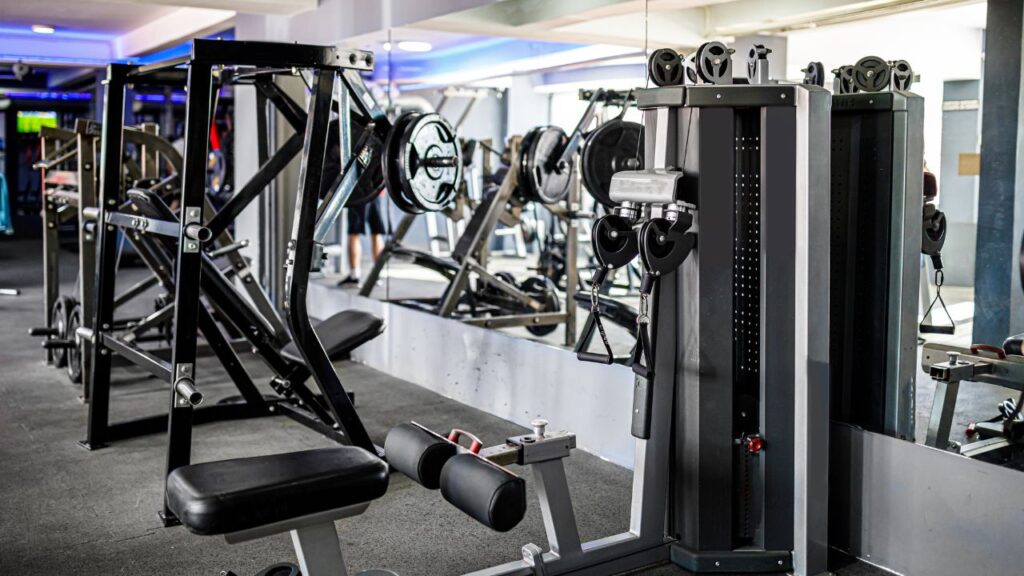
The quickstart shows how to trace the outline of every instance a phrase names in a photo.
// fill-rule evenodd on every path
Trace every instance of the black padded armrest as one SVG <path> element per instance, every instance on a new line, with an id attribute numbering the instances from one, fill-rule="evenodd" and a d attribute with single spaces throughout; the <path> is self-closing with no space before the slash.
<path id="1" fill-rule="evenodd" d="M 383 495 L 388 487 L 388 466 L 381 459 L 359 447 L 343 446 L 264 456 L 217 461 L 186 466 L 173 471 L 167 478 L 167 505 L 184 526 L 194 533 L 205 535 L 226 534 L 371 501 Z"/>

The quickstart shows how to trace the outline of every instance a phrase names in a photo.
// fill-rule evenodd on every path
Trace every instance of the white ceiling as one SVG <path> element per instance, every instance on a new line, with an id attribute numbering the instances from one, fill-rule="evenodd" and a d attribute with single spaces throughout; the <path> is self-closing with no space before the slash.
<path id="1" fill-rule="evenodd" d="M 34 24 L 47 24 L 71 32 L 115 35 L 127 32 L 174 11 L 175 7 L 136 3 L 117 3 L 105 1 L 85 0 L 68 1 L 64 0 L 0 0 L 0 20 L 4 27 L 29 27 Z"/>
<path id="2" fill-rule="evenodd" d="M 439 31 L 483 34 L 553 41 L 612 44 L 639 47 L 647 43 L 691 50 L 708 39 L 767 33 L 784 33 L 809 27 L 861 20 L 923 9 L 976 3 L 981 0 L 558 0 L 501 0 L 419 22 L 415 27 Z"/>

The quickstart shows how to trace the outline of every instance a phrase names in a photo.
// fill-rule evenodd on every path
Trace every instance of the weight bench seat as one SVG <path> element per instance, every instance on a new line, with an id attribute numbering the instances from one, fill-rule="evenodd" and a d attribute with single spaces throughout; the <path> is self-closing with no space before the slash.
<path id="1" fill-rule="evenodd" d="M 382 496 L 388 488 L 388 466 L 383 460 L 361 448 L 350 446 L 341 446 L 265 456 L 234 459 L 197 464 L 178 468 L 168 476 L 166 493 L 168 507 L 189 531 L 202 535 L 228 534 L 368 502 Z"/>
<path id="2" fill-rule="evenodd" d="M 346 310 L 330 317 L 316 326 L 315 330 L 331 361 L 340 359 L 348 355 L 354 349 L 380 335 L 384 329 L 384 321 L 379 317 L 373 314 L 359 310 Z M 288 360 L 297 363 L 303 363 L 304 361 L 295 343 L 291 342 L 281 350 L 281 355 Z"/>

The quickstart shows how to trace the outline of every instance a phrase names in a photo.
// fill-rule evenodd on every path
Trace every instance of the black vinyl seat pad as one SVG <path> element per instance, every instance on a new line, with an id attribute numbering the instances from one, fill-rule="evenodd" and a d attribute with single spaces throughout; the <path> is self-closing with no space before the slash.
<path id="1" fill-rule="evenodd" d="M 168 507 L 189 531 L 202 535 L 227 534 L 371 501 L 383 495 L 388 488 L 388 466 L 383 460 L 361 448 L 350 446 L 340 446 L 272 455 L 225 460 L 191 465 L 176 469 L 168 476 L 166 494 Z"/>
<path id="2" fill-rule="evenodd" d="M 337 360 L 347 355 L 356 348 L 381 334 L 384 328 L 384 321 L 379 317 L 369 312 L 349 309 L 333 315 L 315 327 L 315 332 L 322 343 L 331 361 Z M 281 349 L 281 355 L 292 362 L 303 363 L 301 355 L 295 343 L 291 342 Z"/>

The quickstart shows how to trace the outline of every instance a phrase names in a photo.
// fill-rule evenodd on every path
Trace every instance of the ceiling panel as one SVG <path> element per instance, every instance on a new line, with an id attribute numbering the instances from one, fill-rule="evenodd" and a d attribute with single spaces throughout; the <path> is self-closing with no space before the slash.
<path id="1" fill-rule="evenodd" d="M 0 20 L 4 28 L 27 28 L 34 24 L 45 24 L 57 27 L 59 31 L 116 35 L 124 33 L 174 11 L 175 7 L 149 4 L 121 3 L 102 2 L 85 0 L 27 0 L 23 1 L 4 0 L 0 2 Z"/>

